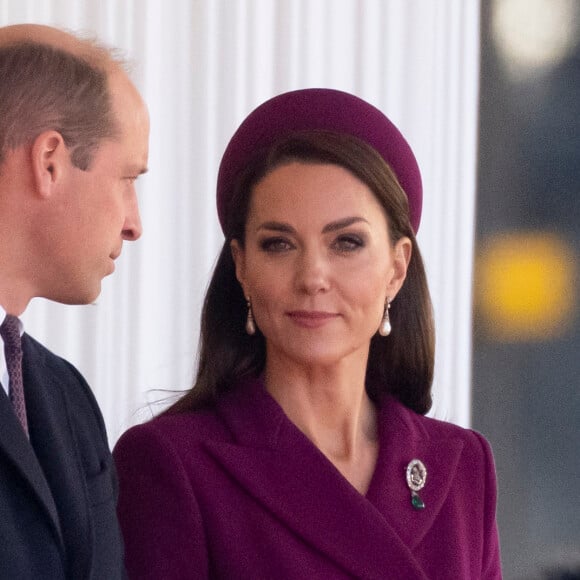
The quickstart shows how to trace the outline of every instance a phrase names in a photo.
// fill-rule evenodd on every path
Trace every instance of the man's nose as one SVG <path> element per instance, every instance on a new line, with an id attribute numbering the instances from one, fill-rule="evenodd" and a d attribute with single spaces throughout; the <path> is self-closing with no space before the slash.
<path id="1" fill-rule="evenodd" d="M 139 209 L 137 197 L 134 195 L 128 203 L 127 213 L 123 227 L 122 234 L 123 239 L 129 241 L 136 241 L 142 235 L 142 226 Z"/>

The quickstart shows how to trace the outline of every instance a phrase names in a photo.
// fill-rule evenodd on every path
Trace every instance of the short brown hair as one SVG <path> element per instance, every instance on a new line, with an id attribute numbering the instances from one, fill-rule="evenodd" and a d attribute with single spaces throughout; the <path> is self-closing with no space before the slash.
<path id="1" fill-rule="evenodd" d="M 115 138 L 118 129 L 112 108 L 112 100 L 109 92 L 108 75 L 104 59 L 92 61 L 52 45 L 25 40 L 0 45 L 0 167 L 8 152 L 33 141 L 38 135 L 47 130 L 58 131 L 71 151 L 72 163 L 81 169 L 88 170 L 96 148 L 103 139 Z M 95 54 L 106 53 L 105 49 L 94 45 Z"/>

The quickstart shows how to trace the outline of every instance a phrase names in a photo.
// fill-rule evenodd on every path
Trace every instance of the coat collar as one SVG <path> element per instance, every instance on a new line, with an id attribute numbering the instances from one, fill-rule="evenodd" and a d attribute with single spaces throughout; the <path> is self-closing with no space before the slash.
<path id="1" fill-rule="evenodd" d="M 392 399 L 386 400 L 380 411 L 380 451 L 376 469 L 366 496 L 359 494 L 327 459 L 293 424 L 259 381 L 249 381 L 238 388 L 218 406 L 218 413 L 233 435 L 234 443 L 206 442 L 207 449 L 221 464 L 250 494 L 289 528 L 356 577 L 373 578 L 396 577 L 415 579 L 428 578 L 413 554 L 413 550 L 430 528 L 450 491 L 462 446 L 460 439 L 446 440 L 443 453 L 440 440 L 432 440 L 422 424 L 423 418 L 417 416 Z M 411 493 L 406 484 L 405 471 L 407 464 L 414 458 L 420 458 L 428 469 L 427 483 L 421 495 L 427 507 L 419 512 L 411 506 Z"/>
<path id="2" fill-rule="evenodd" d="M 26 392 L 26 400 L 31 442 L 44 475 L 44 480 L 50 488 L 50 496 L 54 504 L 58 505 L 58 511 L 67 523 L 66 529 L 62 528 L 59 534 L 67 546 L 74 546 L 75 560 L 72 564 L 73 575 L 80 577 L 88 576 L 91 565 L 92 534 L 88 504 L 87 491 L 84 477 L 80 477 L 82 470 L 72 427 L 68 399 L 65 395 L 66 386 L 63 382 L 62 374 L 55 368 L 43 347 L 25 333 L 23 337 L 23 376 Z M 58 516 L 55 508 L 48 511 L 54 524 L 58 529 Z M 30 470 L 23 470 L 25 477 L 31 478 Z"/>
<path id="3" fill-rule="evenodd" d="M 30 441 L 25 434 L 15 414 L 9 399 L 4 390 L 0 388 L 0 439 L 0 451 L 15 467 L 29 486 L 50 521 L 52 529 L 59 544 L 63 547 L 61 529 L 57 509 L 50 489 L 43 470 L 34 451 Z M 29 381 L 25 380 L 26 399 L 33 398 L 33 393 L 29 392 Z M 26 364 L 26 356 L 23 361 L 23 368 Z"/>
<path id="4" fill-rule="evenodd" d="M 0 451 L 16 468 L 30 487 L 51 522 L 52 528 L 58 541 L 62 544 L 62 538 L 58 515 L 55 503 L 42 469 L 31 445 L 18 421 L 7 395 L 3 390 L 0 394 Z"/>

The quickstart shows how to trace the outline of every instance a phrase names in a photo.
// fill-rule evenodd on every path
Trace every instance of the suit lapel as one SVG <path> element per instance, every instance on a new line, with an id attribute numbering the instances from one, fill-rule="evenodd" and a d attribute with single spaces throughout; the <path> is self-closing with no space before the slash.
<path id="1" fill-rule="evenodd" d="M 386 428 L 380 437 L 396 437 L 392 440 L 381 441 L 380 460 L 366 498 L 359 494 L 321 453 L 287 418 L 280 407 L 265 391 L 259 382 L 247 385 L 219 406 L 219 413 L 234 435 L 235 443 L 207 442 L 207 449 L 231 476 L 282 523 L 353 576 L 368 578 L 398 577 L 413 579 L 426 579 L 425 575 L 412 551 L 432 524 L 448 492 L 452 476 L 448 463 L 441 469 L 442 460 L 436 461 L 437 445 L 412 436 L 413 446 L 404 440 L 411 435 L 405 422 L 398 418 L 399 426 L 406 430 L 403 434 Z M 404 468 L 413 457 L 413 453 L 422 455 L 425 463 L 431 466 L 429 488 L 425 490 L 426 509 L 419 513 L 411 507 L 410 494 L 405 482 Z M 400 413 L 397 406 L 387 413 L 394 421 Z M 402 449 L 397 449 L 403 439 Z"/>
<path id="2" fill-rule="evenodd" d="M 68 404 L 65 394 L 66 386 L 62 384 L 63 379 L 54 369 L 47 358 L 45 350 L 24 334 L 23 341 L 23 375 L 27 400 L 31 442 L 44 472 L 56 504 L 62 525 L 64 541 L 75 555 L 71 570 L 76 577 L 88 577 L 91 564 L 92 542 L 86 485 L 70 423 Z"/>
<path id="3" fill-rule="evenodd" d="M 45 476 L 31 445 L 25 434 L 3 389 L 1 389 L 0 398 L 0 450 L 21 474 L 23 478 L 31 488 L 32 493 L 36 496 L 46 515 L 49 519 L 58 542 L 62 545 L 62 536 L 56 506 Z"/>

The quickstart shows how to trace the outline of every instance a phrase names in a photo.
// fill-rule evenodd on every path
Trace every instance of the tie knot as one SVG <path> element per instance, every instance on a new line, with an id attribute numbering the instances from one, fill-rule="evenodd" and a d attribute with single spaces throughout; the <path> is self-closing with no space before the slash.
<path id="1" fill-rule="evenodd" d="M 19 352 L 21 349 L 20 325 L 19 320 L 15 315 L 6 315 L 5 319 L 0 327 L 0 334 L 4 341 L 6 350 Z"/>

